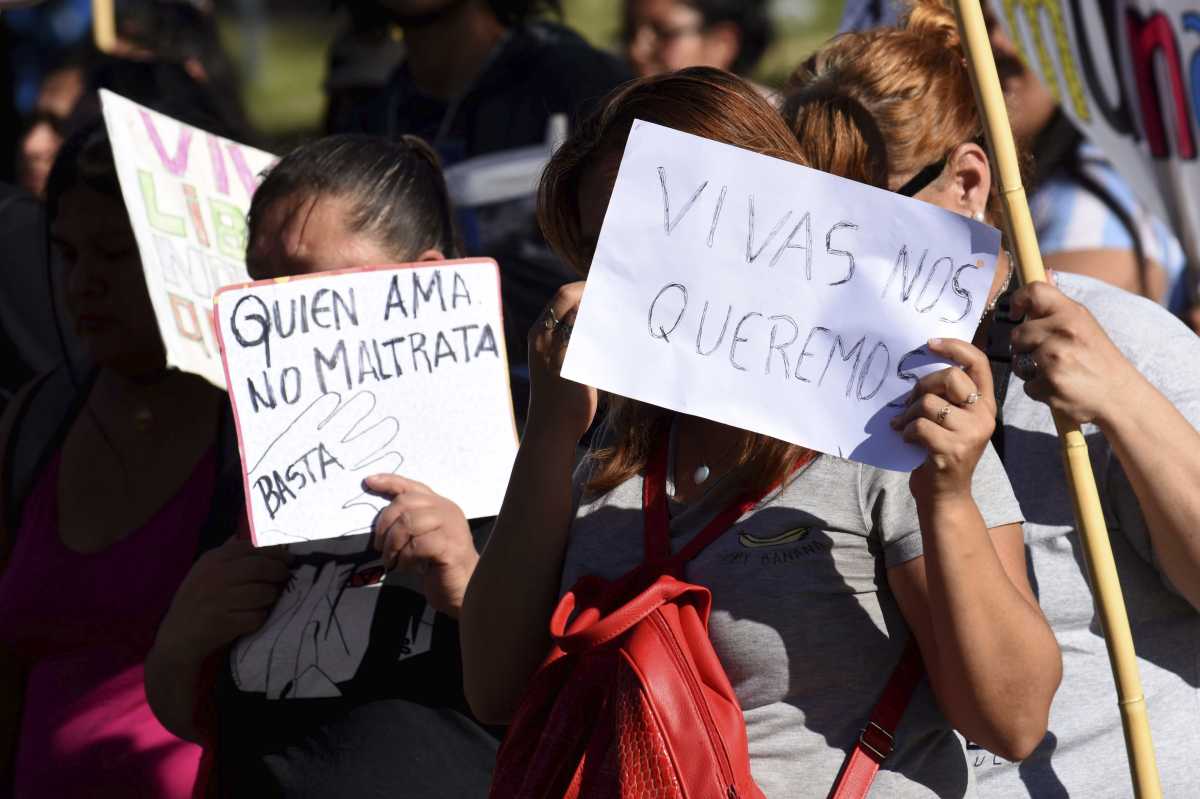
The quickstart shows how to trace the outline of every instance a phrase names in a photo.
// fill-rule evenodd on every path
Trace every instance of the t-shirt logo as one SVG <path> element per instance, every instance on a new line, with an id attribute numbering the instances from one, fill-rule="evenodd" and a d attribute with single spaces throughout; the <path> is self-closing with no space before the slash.
<path id="1" fill-rule="evenodd" d="M 780 546 L 797 542 L 805 538 L 810 533 L 810 528 L 802 526 L 793 528 L 772 536 L 758 536 L 745 532 L 739 533 L 738 540 L 743 547 L 751 549 Z"/>

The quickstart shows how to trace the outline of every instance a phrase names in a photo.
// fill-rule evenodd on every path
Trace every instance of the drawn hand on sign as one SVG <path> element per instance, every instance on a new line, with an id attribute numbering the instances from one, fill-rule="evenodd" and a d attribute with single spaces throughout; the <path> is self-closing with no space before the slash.
<path id="1" fill-rule="evenodd" d="M 338 392 L 325 393 L 313 402 L 276 438 L 248 472 L 248 485 L 253 495 L 257 539 L 266 538 L 302 541 L 369 532 L 377 512 L 388 505 L 387 500 L 364 492 L 361 484 L 366 475 L 397 472 L 405 458 L 391 447 L 399 432 L 399 422 L 392 416 L 375 417 L 377 399 L 371 391 L 361 391 L 344 402 Z M 314 512 L 313 500 L 321 501 L 321 509 L 341 509 L 336 518 L 340 529 L 315 531 L 311 527 L 326 514 Z M 270 522 L 262 524 L 264 510 Z"/>

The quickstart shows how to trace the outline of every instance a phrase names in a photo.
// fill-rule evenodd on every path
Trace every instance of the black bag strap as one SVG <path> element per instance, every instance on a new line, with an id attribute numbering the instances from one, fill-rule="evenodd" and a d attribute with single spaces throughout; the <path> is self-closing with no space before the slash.
<path id="1" fill-rule="evenodd" d="M 1011 302 L 1015 287 L 1011 287 L 997 299 L 988 330 L 985 352 L 988 358 L 993 380 L 993 387 L 996 403 L 996 424 L 992 437 L 992 444 L 1002 463 L 1005 459 L 1005 430 L 1003 412 L 1012 370 L 1011 336 L 1014 329 L 1020 321 L 1011 317 Z M 1016 269 L 1015 262 L 1009 268 Z"/>

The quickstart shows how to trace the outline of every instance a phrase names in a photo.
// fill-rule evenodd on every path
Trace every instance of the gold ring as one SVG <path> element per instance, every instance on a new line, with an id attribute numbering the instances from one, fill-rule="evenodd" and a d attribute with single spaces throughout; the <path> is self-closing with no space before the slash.
<path id="1" fill-rule="evenodd" d="M 546 317 L 543 322 L 543 325 L 546 330 L 552 330 L 559 326 L 560 322 L 555 313 L 552 306 L 547 306 L 546 313 Z"/>
<path id="2" fill-rule="evenodd" d="M 977 392 L 971 392 L 966 399 L 963 404 L 969 406 L 976 404 L 980 398 L 981 394 Z"/>
<path id="3" fill-rule="evenodd" d="M 936 424 L 942 425 L 945 421 L 950 413 L 951 407 L 949 404 L 940 409 L 936 418 Z"/>

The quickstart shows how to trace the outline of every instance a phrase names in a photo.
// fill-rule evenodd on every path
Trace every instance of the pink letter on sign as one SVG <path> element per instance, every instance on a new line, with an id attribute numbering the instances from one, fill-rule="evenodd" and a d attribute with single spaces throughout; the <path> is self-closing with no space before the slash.
<path id="1" fill-rule="evenodd" d="M 235 143 L 229 142 L 227 146 L 228 151 L 237 173 L 246 191 L 248 197 L 252 197 L 260 182 L 259 177 L 253 174 L 250 169 L 240 148 Z"/>
<path id="2" fill-rule="evenodd" d="M 179 140 L 178 140 L 174 157 L 168 157 L 153 120 L 145 110 L 138 109 L 152 143 L 164 166 L 176 177 L 181 177 L 186 173 L 192 133 L 191 129 L 181 126 Z"/>
<path id="3" fill-rule="evenodd" d="M 217 138 L 211 134 L 207 134 L 206 138 L 215 181 L 219 192 L 224 195 L 229 195 L 229 184 L 227 171 Z"/>

